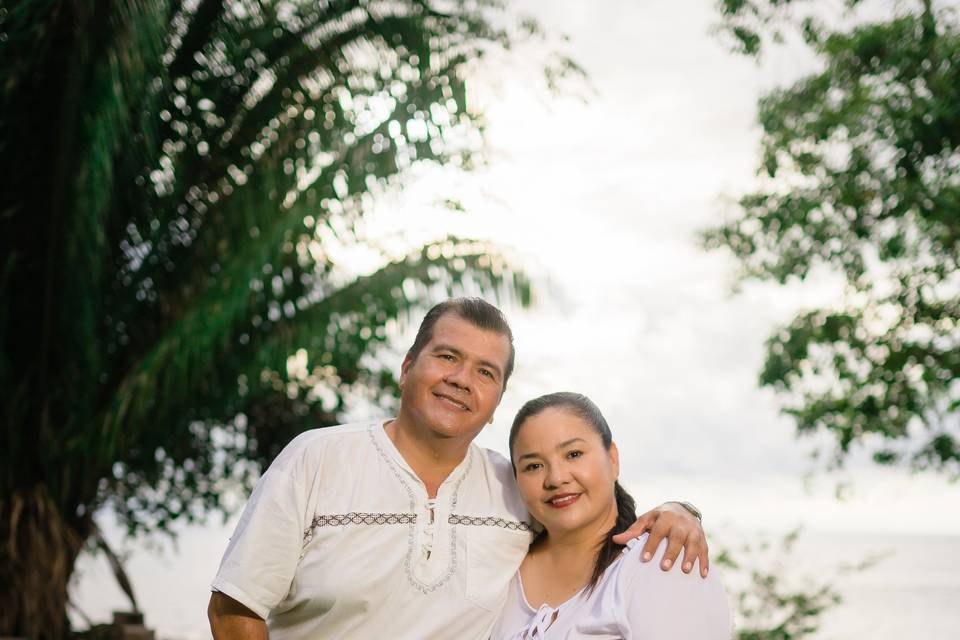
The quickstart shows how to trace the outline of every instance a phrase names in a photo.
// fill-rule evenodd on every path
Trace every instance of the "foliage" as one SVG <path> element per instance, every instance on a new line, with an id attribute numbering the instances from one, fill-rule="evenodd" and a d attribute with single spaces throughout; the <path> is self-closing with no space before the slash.
<path id="1" fill-rule="evenodd" d="M 0 411 L 5 426 L 0 451 L 0 583 L 4 583 L 0 635 L 59 636 L 67 576 L 100 508 L 110 506 L 133 533 L 169 529 L 173 522 L 228 508 L 225 490 L 248 482 L 291 436 L 304 428 L 335 424 L 352 397 L 390 406 L 396 382 L 375 356 L 396 327 L 439 297 L 462 291 L 529 300 L 529 285 L 504 256 L 485 244 L 446 237 L 397 255 L 381 250 L 381 267 L 367 274 L 353 271 L 334 257 L 362 240 L 355 227 L 374 197 L 418 161 L 471 167 L 482 140 L 481 116 L 467 108 L 466 75 L 471 66 L 539 31 L 535 23 L 506 16 L 499 0 L 396 1 L 126 0 L 108 3 L 55 0 L 13 0 L 0 7 L 0 165 L 5 185 L 0 200 L 0 382 L 5 392 Z M 67 533 L 36 538 L 36 533 L 53 514 Z M 578 70 L 561 56 L 548 81 Z M 66 568 L 54 577 L 48 565 Z"/>
<path id="2" fill-rule="evenodd" d="M 716 555 L 715 563 L 724 568 L 735 616 L 735 639 L 740 640 L 795 640 L 814 637 L 820 626 L 823 613 L 842 603 L 842 596 L 830 582 L 834 577 L 798 578 L 795 574 L 796 557 L 793 550 L 799 536 L 799 529 L 784 536 L 777 546 L 772 545 L 766 540 L 744 544 L 735 550 L 723 548 Z M 850 566 L 840 567 L 838 575 L 865 570 L 877 562 L 878 558 L 872 557 Z M 736 558 L 751 558 L 747 563 Z"/>
<path id="3" fill-rule="evenodd" d="M 758 191 L 740 197 L 734 217 L 703 235 L 706 247 L 729 249 L 742 266 L 741 277 L 788 283 L 803 279 L 815 269 L 838 273 L 846 283 L 843 303 L 833 308 L 807 310 L 769 338 L 760 383 L 780 391 L 800 433 L 828 432 L 837 443 L 831 464 L 842 464 L 855 443 L 871 446 L 877 463 L 902 463 L 916 469 L 934 469 L 956 478 L 960 473 L 960 271 L 960 170 L 960 32 L 955 11 L 917 2 L 883 22 L 860 22 L 846 31 L 832 31 L 809 16 L 792 26 L 800 30 L 823 70 L 765 95 L 758 106 L 762 132 L 762 178 Z M 773 15 L 791 2 L 722 2 L 726 28 L 731 30 L 751 15 Z M 741 49 L 753 55 L 761 51 L 761 41 L 744 32 Z"/>
<path id="4" fill-rule="evenodd" d="M 816 42 L 822 35 L 824 14 L 827 10 L 841 8 L 849 10 L 863 4 L 864 0 L 760 0 L 718 0 L 717 7 L 722 20 L 717 30 L 726 37 L 734 51 L 741 54 L 758 57 L 771 46 L 781 45 L 792 32 L 797 32 L 807 44 Z"/>

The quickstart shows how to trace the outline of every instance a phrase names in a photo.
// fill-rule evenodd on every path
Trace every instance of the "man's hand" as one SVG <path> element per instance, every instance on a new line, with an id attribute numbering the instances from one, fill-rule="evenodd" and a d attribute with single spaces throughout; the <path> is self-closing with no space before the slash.
<path id="1" fill-rule="evenodd" d="M 642 557 L 644 562 L 650 560 L 664 536 L 669 540 L 661 565 L 662 570 L 667 571 L 671 568 L 683 549 L 683 562 L 682 571 L 687 573 L 691 571 L 695 560 L 699 559 L 700 573 L 702 577 L 706 578 L 709 568 L 708 547 L 700 521 L 681 505 L 674 502 L 667 502 L 652 510 L 645 513 L 627 530 L 613 537 L 618 544 L 624 544 L 631 539 L 637 538 L 645 532 L 649 531 L 649 537 L 644 547 Z"/>
<path id="2" fill-rule="evenodd" d="M 268 640 L 268 629 L 265 621 L 239 602 L 219 592 L 212 592 L 208 607 L 208 616 L 212 634 L 215 640 Z"/>

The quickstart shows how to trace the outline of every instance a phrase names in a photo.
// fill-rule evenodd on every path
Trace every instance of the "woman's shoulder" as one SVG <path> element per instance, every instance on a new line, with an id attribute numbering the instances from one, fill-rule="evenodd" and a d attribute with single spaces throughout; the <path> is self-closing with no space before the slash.
<path id="1" fill-rule="evenodd" d="M 630 541 L 616 564 L 615 588 L 617 595 L 617 603 L 623 623 L 636 631 L 642 628 L 650 631 L 650 637 L 669 637 L 679 639 L 729 639 L 731 628 L 728 602 L 724 588 L 716 569 L 712 569 L 706 578 L 700 577 L 699 564 L 696 560 L 690 573 L 681 572 L 682 555 L 667 572 L 659 567 L 666 551 L 667 540 L 661 541 L 651 559 L 646 562 L 642 562 L 642 553 L 649 536 L 645 535 Z"/>
<path id="2" fill-rule="evenodd" d="M 667 543 L 666 539 L 662 540 L 650 561 L 642 562 L 642 552 L 649 538 L 649 533 L 644 533 L 637 538 L 629 540 L 619 556 L 607 570 L 604 575 L 604 582 L 608 582 L 613 579 L 620 584 L 634 580 L 638 573 L 648 572 L 650 567 L 659 568 L 659 564 L 665 554 Z"/>
<path id="3" fill-rule="evenodd" d="M 649 539 L 649 533 L 643 533 L 642 535 L 629 541 L 616 562 L 619 570 L 618 575 L 620 581 L 641 579 L 656 580 L 669 580 L 675 577 L 699 577 L 699 560 L 695 559 L 693 568 L 689 574 L 684 573 L 680 570 L 683 560 L 682 552 L 672 567 L 667 571 L 663 571 L 660 565 L 664 558 L 668 542 L 666 538 L 660 541 L 650 560 L 642 561 L 642 553 Z"/>

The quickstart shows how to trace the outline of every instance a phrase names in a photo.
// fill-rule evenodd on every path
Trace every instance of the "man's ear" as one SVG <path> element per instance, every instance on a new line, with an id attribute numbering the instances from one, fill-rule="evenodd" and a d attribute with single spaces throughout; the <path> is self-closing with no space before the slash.
<path id="1" fill-rule="evenodd" d="M 408 353 L 402 362 L 400 376 L 398 381 L 399 387 L 402 390 L 404 387 L 406 379 L 409 369 L 415 359 Z"/>
<path id="2" fill-rule="evenodd" d="M 619 478 L 620 469 L 619 460 L 619 452 L 616 443 L 612 442 L 610 448 L 609 453 L 611 460 L 615 477 Z"/>

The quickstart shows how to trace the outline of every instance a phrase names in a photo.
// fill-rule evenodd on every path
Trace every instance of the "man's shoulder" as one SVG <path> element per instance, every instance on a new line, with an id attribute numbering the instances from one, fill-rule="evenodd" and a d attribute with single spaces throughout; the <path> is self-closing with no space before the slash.
<path id="1" fill-rule="evenodd" d="M 513 469 L 512 464 L 509 459 L 499 452 L 495 450 L 478 446 L 477 449 L 483 457 L 486 462 L 495 472 L 498 476 L 510 478 L 512 483 L 513 473 Z"/>
<path id="2" fill-rule="evenodd" d="M 351 441 L 357 439 L 369 439 L 368 433 L 372 427 L 381 421 L 369 421 L 355 422 L 312 429 L 303 432 L 296 436 L 289 444 L 287 448 L 294 450 L 308 449 L 339 444 L 343 440 Z"/>
<path id="3" fill-rule="evenodd" d="M 360 434 L 366 434 L 373 426 L 382 422 L 381 420 L 368 420 L 316 428 L 305 431 L 295 437 L 291 444 L 298 441 L 302 441 L 303 446 L 308 446 L 314 443 L 332 439 L 355 437 Z"/>
<path id="4" fill-rule="evenodd" d="M 362 443 L 370 441 L 369 430 L 381 422 L 368 420 L 312 429 L 299 433 L 281 452 L 271 466 L 280 469 L 290 469 L 304 464 L 311 466 L 318 464 L 330 448 L 351 452 L 356 452 Z"/>
<path id="5" fill-rule="evenodd" d="M 523 521 L 528 520 L 528 515 L 517 488 L 512 464 L 509 459 L 497 451 L 477 446 L 476 451 L 482 460 L 483 474 L 489 496 L 493 499 L 492 509 L 496 512 L 512 515 L 512 519 Z"/>

